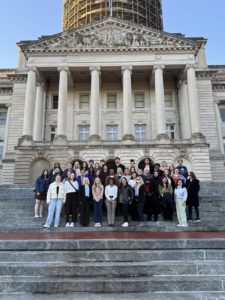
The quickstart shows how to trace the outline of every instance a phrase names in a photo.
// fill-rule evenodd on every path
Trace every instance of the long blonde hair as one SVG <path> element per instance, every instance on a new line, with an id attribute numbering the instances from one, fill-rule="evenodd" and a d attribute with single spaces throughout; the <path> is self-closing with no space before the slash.
<path id="1" fill-rule="evenodd" d="M 95 190 L 97 188 L 103 189 L 104 188 L 99 177 L 96 177 L 94 180 L 94 182 L 92 188 Z M 96 181 L 99 181 L 99 183 L 96 183 Z"/>

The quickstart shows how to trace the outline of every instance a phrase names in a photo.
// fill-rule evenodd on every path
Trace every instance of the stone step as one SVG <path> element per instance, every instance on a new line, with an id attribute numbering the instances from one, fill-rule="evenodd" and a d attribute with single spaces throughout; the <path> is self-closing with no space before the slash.
<path id="1" fill-rule="evenodd" d="M 52 294 L 52 292 L 57 293 L 78 292 L 93 293 L 111 293 L 109 292 L 118 293 L 146 292 L 181 291 L 207 291 L 212 292 L 219 291 L 224 292 L 224 286 L 225 276 L 200 276 L 202 275 L 194 276 L 178 276 L 154 276 L 149 278 L 145 276 L 141 277 L 121 277 L 115 278 L 109 277 L 87 278 L 89 277 L 81 278 L 47 277 L 37 276 L 33 277 L 29 276 L 17 277 L 12 276 L 8 277 L 0 276 L 0 290 L 5 293 L 19 292 L 46 293 Z"/>
<path id="2" fill-rule="evenodd" d="M 124 300 L 145 300 L 149 299 L 156 300 L 225 300 L 225 292 L 195 292 L 189 291 L 185 292 L 167 291 L 165 292 L 160 292 L 126 293 L 88 293 L 88 297 L 85 293 L 74 293 L 42 294 L 20 293 L 4 294 L 0 294 L 1 299 L 8 300 L 119 300 L 117 299 Z"/>
<path id="3" fill-rule="evenodd" d="M 7 261 L 6 263 L 0 263 L 0 276 L 47 276 L 54 277 L 52 276 L 71 278 L 94 277 L 96 280 L 98 276 L 113 277 L 129 277 L 152 276 L 194 275 L 193 276 L 199 275 L 204 276 L 214 275 L 218 276 L 221 275 L 225 276 L 225 262 L 221 261 L 214 261 L 200 262 L 195 260 L 193 261 L 166 261 L 124 262 L 78 262 L 74 263 L 58 262 L 50 262 L 44 261 L 35 263 L 33 262 L 16 263 Z"/>
<path id="4" fill-rule="evenodd" d="M 184 250 L 200 249 L 209 250 L 225 249 L 225 238 L 214 238 L 212 239 L 208 238 L 200 239 L 196 238 L 182 239 L 165 239 L 167 238 L 159 239 L 154 238 L 150 239 L 142 239 L 138 238 L 132 239 L 121 239 L 117 237 L 109 239 L 76 239 L 60 239 L 59 234 L 56 238 L 49 236 L 49 240 L 41 240 L 39 239 L 35 240 L 35 234 L 34 236 L 34 240 L 1 240 L 0 245 L 0 251 L 41 251 L 45 250 L 52 251 L 67 251 L 72 250 L 74 251 L 79 250 L 88 251 L 91 249 L 96 251 L 99 250 L 103 251 L 104 250 L 135 250 L 152 250 L 160 250 L 164 249 L 177 250 Z"/>
<path id="5" fill-rule="evenodd" d="M 188 259 L 190 262 L 197 261 L 211 261 L 217 261 L 222 261 L 224 264 L 225 258 L 225 250 L 221 249 L 213 250 L 192 249 L 186 250 L 182 249 L 178 250 L 159 249 L 157 250 L 138 250 L 140 251 L 132 250 L 82 250 L 84 251 L 78 250 L 70 250 L 60 251 L 62 250 L 54 251 L 56 250 L 48 251 L 49 250 L 41 251 L 4 251 L 0 251 L 0 263 L 10 262 L 15 263 L 21 263 L 28 262 L 26 263 L 39 262 L 61 262 L 63 261 L 68 263 L 73 262 L 73 263 L 80 262 L 129 262 L 136 261 L 134 262 L 157 261 L 183 261 Z"/>

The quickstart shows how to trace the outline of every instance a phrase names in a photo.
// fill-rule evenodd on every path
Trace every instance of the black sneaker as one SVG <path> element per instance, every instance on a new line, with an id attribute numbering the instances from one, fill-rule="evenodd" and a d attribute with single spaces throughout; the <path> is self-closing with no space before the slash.
<path id="1" fill-rule="evenodd" d="M 199 218 L 197 218 L 193 221 L 196 222 L 201 222 L 201 219 Z"/>

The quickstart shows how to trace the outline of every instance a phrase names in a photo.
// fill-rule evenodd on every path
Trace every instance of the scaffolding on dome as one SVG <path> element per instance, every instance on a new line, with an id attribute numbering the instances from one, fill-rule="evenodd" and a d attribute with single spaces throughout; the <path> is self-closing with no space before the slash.
<path id="1" fill-rule="evenodd" d="M 156 29 L 163 30 L 162 11 L 162 7 L 161 0 L 64 0 L 63 9 L 64 9 L 63 16 L 63 29 L 64 31 L 69 29 L 78 27 L 98 20 L 102 20 L 106 18 L 111 16 L 115 18 L 130 21 L 149 27 Z"/>

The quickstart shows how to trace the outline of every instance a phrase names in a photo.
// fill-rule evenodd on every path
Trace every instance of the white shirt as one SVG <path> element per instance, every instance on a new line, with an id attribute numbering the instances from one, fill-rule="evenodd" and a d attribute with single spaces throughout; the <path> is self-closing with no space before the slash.
<path id="1" fill-rule="evenodd" d="M 105 189 L 105 195 L 108 200 L 110 197 L 111 196 L 113 196 L 112 200 L 115 200 L 117 197 L 118 191 L 118 187 L 115 185 L 112 186 L 108 185 L 107 185 Z"/>

